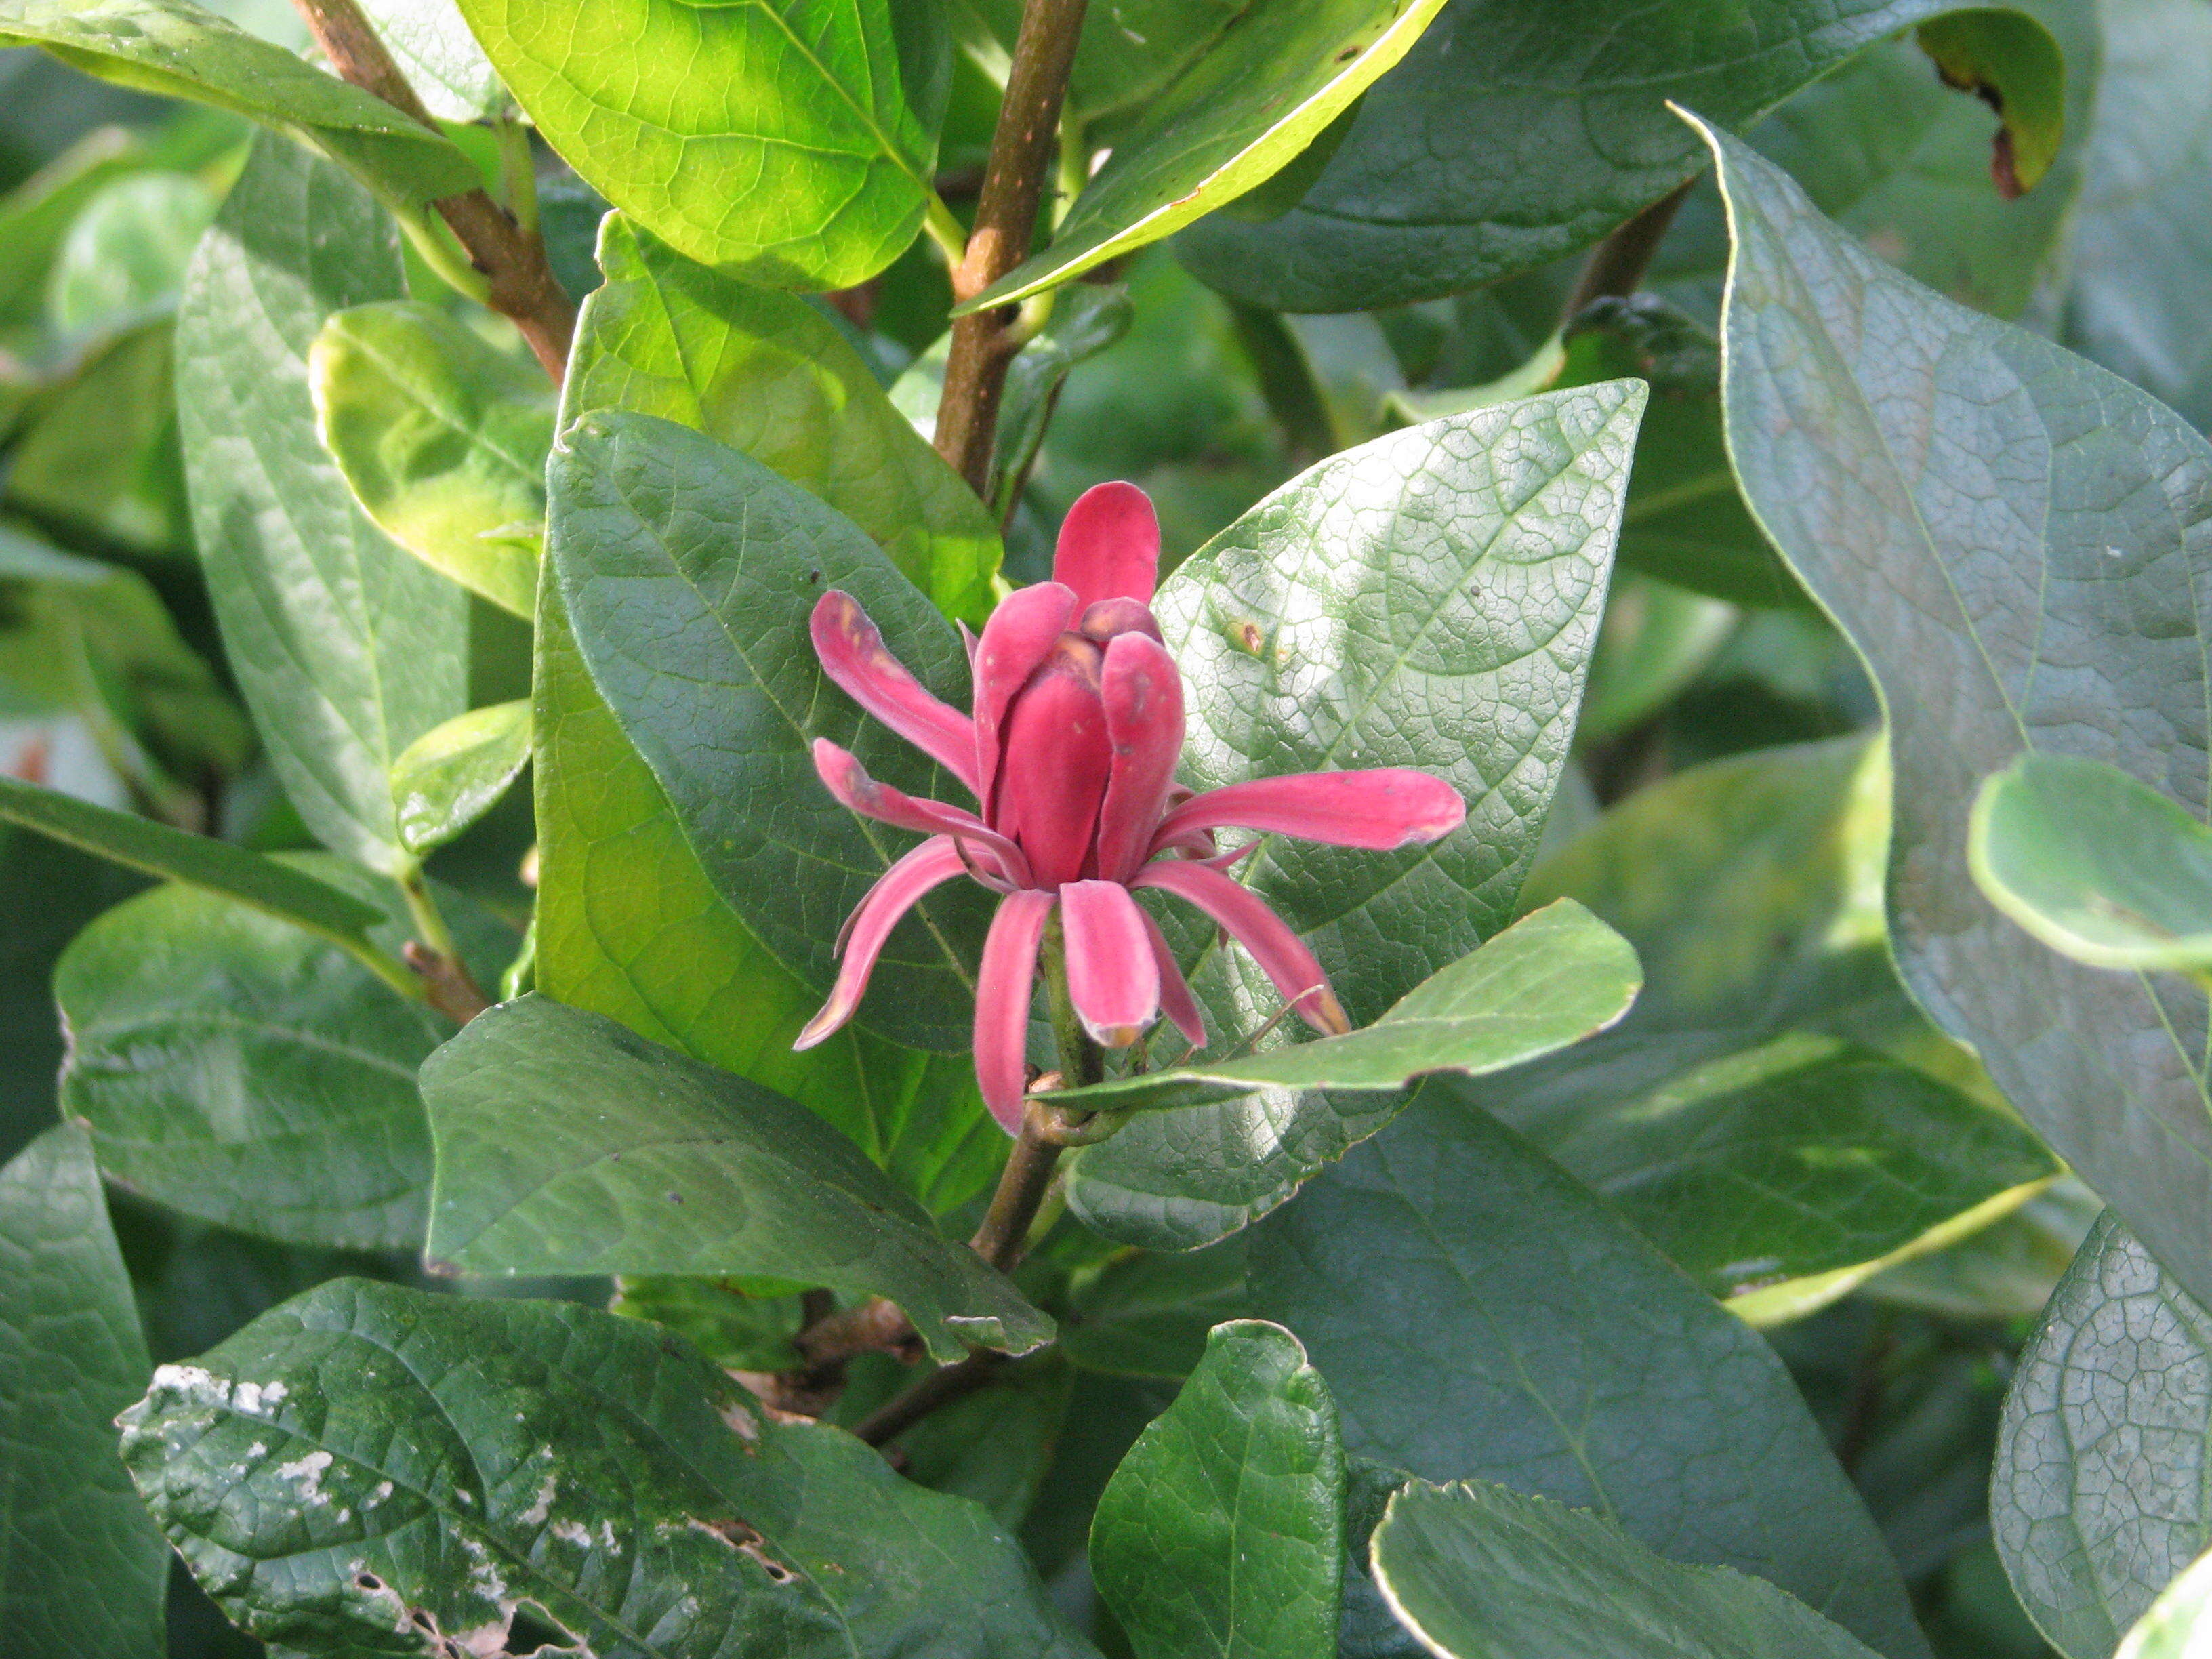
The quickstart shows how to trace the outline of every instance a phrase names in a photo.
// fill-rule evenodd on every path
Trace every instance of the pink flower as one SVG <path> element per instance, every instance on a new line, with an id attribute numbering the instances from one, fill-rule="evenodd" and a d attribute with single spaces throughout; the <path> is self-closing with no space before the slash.
<path id="1" fill-rule="evenodd" d="M 826 673 L 868 712 L 939 763 L 977 798 L 980 811 L 909 796 L 870 778 L 851 753 L 824 739 L 813 745 L 817 773 L 849 810 L 928 837 L 890 866 L 854 911 L 841 941 L 842 967 L 828 1001 L 796 1041 L 801 1049 L 823 1041 L 854 1013 L 878 955 L 896 923 L 932 888 L 963 874 L 1005 896 L 988 934 L 978 975 L 974 1046 L 981 1090 L 995 1118 L 1012 1133 L 1022 1122 L 1028 1020 L 1042 936 L 1056 905 L 1061 914 L 1070 998 L 1092 1038 L 1110 1049 L 1133 1044 L 1163 1011 L 1194 1045 L 1206 1040 L 1200 1011 L 1158 927 L 1131 894 L 1155 888 L 1196 906 L 1243 946 L 1286 1000 L 1317 1030 L 1341 1033 L 1349 1024 L 1313 952 L 1263 901 L 1224 871 L 1249 849 L 1217 853 L 1213 831 L 1233 827 L 1374 850 L 1434 841 L 1464 822 L 1464 803 L 1442 780 L 1407 768 L 1313 773 L 1245 781 L 1195 795 L 1173 780 L 1185 730 L 1182 683 L 1149 607 L 1158 574 L 1158 528 L 1150 500 L 1133 485 L 1112 482 L 1089 490 L 1072 508 L 1060 533 L 1053 580 L 1016 591 L 996 608 L 972 648 L 973 717 L 932 696 L 890 653 L 858 603 L 841 591 L 825 593 L 811 616 L 811 638 Z"/>

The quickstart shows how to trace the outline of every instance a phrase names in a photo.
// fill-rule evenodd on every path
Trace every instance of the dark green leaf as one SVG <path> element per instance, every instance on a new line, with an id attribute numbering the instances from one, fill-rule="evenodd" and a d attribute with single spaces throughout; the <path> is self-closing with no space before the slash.
<path id="1" fill-rule="evenodd" d="M 2038 338 L 1956 307 L 1899 275 L 1820 220 L 1789 179 L 1733 139 L 1713 138 L 1738 240 L 1725 327 L 1729 441 L 1747 499 L 1798 574 L 1848 632 L 1883 690 L 1897 782 L 1889 905 L 1896 955 L 1907 983 L 1942 1027 L 1972 1047 L 2021 1114 L 2122 1213 L 2184 1282 L 2212 1288 L 2212 1118 L 2198 1071 L 2206 1012 L 2202 994 L 2068 963 L 2027 936 L 1981 898 L 1967 872 L 1967 811 L 1980 780 L 2027 750 L 2088 755 L 2203 807 L 2204 779 L 2174 763 L 2206 744 L 2206 641 L 2197 616 L 2196 574 L 2212 556 L 2212 447 L 2142 393 Z"/>
<path id="2" fill-rule="evenodd" d="M 1183 1253 L 1127 1252 L 1112 1261 L 1073 1294 L 1072 1312 L 1061 1332 L 1060 1349 L 1078 1368 L 1108 1375 L 1177 1381 L 1188 1375 L 1203 1354 L 1210 1329 L 1223 1321 L 1241 1318 L 1246 1311 L 1245 1240 L 1241 1234 L 1206 1249 Z"/>
<path id="3" fill-rule="evenodd" d="M 981 1504 L 1008 1528 L 1019 1528 L 1036 1498 L 1066 1425 L 1073 1395 L 1073 1374 L 1055 1352 L 1048 1352 L 1000 1372 L 990 1385 L 935 1411 L 890 1442 L 907 1478 L 938 1492 L 951 1493 Z M 911 1381 L 910 1374 L 886 1360 L 880 1363 L 895 1375 L 894 1388 Z M 851 1413 L 841 1411 L 839 1421 L 855 1420 Z"/>
<path id="4" fill-rule="evenodd" d="M 754 458 L 851 518 L 947 613 L 979 624 L 988 614 L 1000 548 L 994 524 L 970 490 L 914 432 L 831 320 L 807 302 L 735 280 L 692 262 L 617 215 L 602 227 L 599 257 L 608 279 L 584 307 L 564 398 L 563 424 L 599 409 L 620 409 L 689 425 Z"/>
<path id="5" fill-rule="evenodd" d="M 951 626 L 852 522 L 757 462 L 690 429 L 656 418 L 605 410 L 584 416 L 568 432 L 549 473 L 553 511 L 549 550 L 555 579 L 594 682 L 672 803 L 690 844 L 722 898 L 796 977 L 825 994 L 834 978 L 837 927 L 907 843 L 840 806 L 814 775 L 811 743 L 824 737 L 854 750 L 875 776 L 915 796 L 943 797 L 953 781 L 832 689 L 814 656 L 807 619 L 823 592 L 842 589 L 862 603 L 896 656 L 947 701 L 964 706 L 963 648 Z M 896 1040 L 949 1054 L 968 1047 L 973 968 L 988 913 L 983 890 L 964 882 L 939 889 L 915 908 L 880 958 L 858 1023 Z"/>
<path id="6" fill-rule="evenodd" d="M 2198 1474 L 2212 1442 L 2212 1318 L 2109 1212 L 2095 1224 L 2045 1311 L 2043 1325 L 2020 1359 L 1999 1438 L 1991 1488 L 1991 1524 L 2013 1588 L 2041 1630 L 2068 1659 L 2105 1659 L 2165 1584 L 2212 1545 L 2212 1503 Z"/>
<path id="7" fill-rule="evenodd" d="M 1626 1012 L 1642 981 L 1633 951 L 1619 936 L 1570 898 L 1525 917 L 1473 952 L 1423 981 L 1370 1024 L 1351 1033 L 1210 1063 L 1132 1075 L 1082 1089 L 1056 1091 L 1048 1097 L 1080 1110 L 1163 1110 L 1237 1098 L 1261 1091 L 1334 1090 L 1392 1093 L 1431 1073 L 1481 1074 L 1519 1065 L 1600 1032 Z"/>
<path id="8" fill-rule="evenodd" d="M 1334 1659 L 1343 1542 L 1345 1465 L 1333 1401 L 1297 1340 L 1279 1326 L 1248 1320 L 1218 1326 L 1175 1404 L 1140 1435 L 1101 1498 L 1090 1541 L 1092 1575 L 1142 1659 Z"/>
<path id="9" fill-rule="evenodd" d="M 799 1293 L 758 1294 L 744 1279 L 658 1274 L 619 1276 L 611 1311 L 656 1322 L 679 1333 L 717 1364 L 729 1369 L 765 1372 L 800 1369 L 806 1363 L 792 1341 L 804 1322 Z"/>
<path id="10" fill-rule="evenodd" d="M 481 708 L 447 721 L 416 740 L 394 763 L 393 781 L 402 845 L 420 857 L 459 836 L 499 800 L 530 757 L 532 747 L 531 705 L 525 700 Z"/>
<path id="11" fill-rule="evenodd" d="M 143 1387 L 150 1363 L 84 1132 L 65 1125 L 48 1131 L 0 1170 L 0 1480 L 9 1493 L 0 1534 L 0 1607 L 15 1653 L 154 1659 L 161 1654 L 167 1555 L 113 1453 L 112 1418 Z"/>
<path id="12" fill-rule="evenodd" d="M 178 319 L 179 398 L 195 526 L 210 591 L 234 668 L 285 791 L 311 830 L 333 849 L 386 872 L 403 862 L 389 770 L 409 743 L 465 708 L 465 595 L 386 538 L 357 507 L 341 473 L 316 441 L 307 358 L 331 313 L 402 292 L 398 241 L 389 217 L 333 167 L 264 135 L 194 261 Z"/>
<path id="13" fill-rule="evenodd" d="M 1252 6 L 1253 0 L 1119 0 L 1114 4 L 1086 10 L 1070 78 L 1069 103 L 1091 127 L 1143 115 L 1152 100 Z M 1022 12 L 1021 0 L 976 0 L 975 9 L 991 26 L 998 52 L 1009 52 L 1016 39 Z"/>
<path id="14" fill-rule="evenodd" d="M 1443 1659 L 1583 1659 L 1595 1654 L 1664 1653 L 1671 1659 L 1871 1659 L 1867 1648 L 1843 1630 L 1760 1580 L 1728 1569 L 1680 1566 L 1642 1547 L 1606 1517 L 1493 1485 L 1468 1481 L 1442 1487 L 1415 1482 L 1394 1497 L 1372 1544 L 1376 1571 L 1401 1620 Z"/>
<path id="15" fill-rule="evenodd" d="M 1169 234 L 1249 190 L 1294 161 L 1334 118 L 1405 55 L 1441 9 L 1444 0 L 1255 0 L 1210 46 L 1149 98 L 1142 118 L 1116 137 L 1110 155 L 1074 202 L 1050 245 L 960 308 L 957 313 L 1019 300 Z"/>
<path id="16" fill-rule="evenodd" d="M 968 1249 L 938 1235 L 926 1213 L 843 1138 L 787 1098 L 646 1042 L 611 1021 L 533 995 L 477 1017 L 425 1067 L 422 1085 L 439 1156 L 428 1252 L 461 1272 L 496 1274 L 658 1273 L 762 1275 L 890 1297 L 905 1309 L 934 1355 L 957 1359 L 969 1341 L 1024 1351 L 1050 1339 L 1054 1327 Z M 532 1133 L 519 1143 L 513 1126 L 526 1119 Z"/>
<path id="17" fill-rule="evenodd" d="M 570 1634 L 585 1650 L 696 1659 L 756 1652 L 813 1659 L 896 1653 L 927 1659 L 1096 1659 L 1049 1607 L 1018 1549 L 981 1507 L 906 1483 L 872 1449 L 833 1427 L 771 1421 L 721 1370 L 654 1327 L 567 1304 L 467 1300 L 340 1279 L 274 1310 L 194 1364 L 161 1367 L 146 1399 L 125 1414 L 125 1457 L 157 1521 L 224 1610 L 269 1642 L 317 1653 L 496 1651 L 519 1607 Z"/>
<path id="18" fill-rule="evenodd" d="M 1693 173 L 1702 157 L 1675 128 L 1665 100 L 1680 100 L 1735 127 L 1747 123 L 1872 43 L 1940 9 L 1942 0 L 1693 0 L 1655 16 L 1629 0 L 1594 6 L 1561 0 L 1511 8 L 1456 0 L 1397 70 L 1370 89 L 1349 133 L 1299 207 L 1263 225 L 1215 216 L 1184 236 L 1179 253 L 1209 284 L 1261 305 L 1299 311 L 1340 312 L 1462 292 L 1571 254 Z"/>
<path id="19" fill-rule="evenodd" d="M 550 143 L 610 201 L 689 257 L 774 287 L 836 289 L 866 281 L 891 262 L 916 235 L 929 203 L 937 137 L 908 105 L 888 0 L 769 0 L 742 4 L 653 0 L 462 0 L 461 9 L 489 55 Z"/>
<path id="20" fill-rule="evenodd" d="M 1429 1480 L 1490 1479 L 1612 1515 L 1635 1537 L 1685 1564 L 1726 1564 L 1770 1579 L 1891 1655 L 1926 1653 L 1879 1536 L 1766 1341 L 1712 1302 L 1594 1196 L 1487 1115 L 1443 1101 L 1432 1084 L 1389 1131 L 1352 1152 L 1255 1231 L 1249 1272 L 1254 1308 L 1298 1334 L 1338 1399 L 1347 1449 Z"/>
<path id="21" fill-rule="evenodd" d="M 362 509 L 381 530 L 428 565 L 521 617 L 532 615 L 545 510 L 544 471 L 554 426 L 554 398 L 544 372 L 532 360 L 495 349 L 456 317 L 422 302 L 392 301 L 350 308 L 331 315 L 314 340 L 307 358 L 317 432 Z"/>

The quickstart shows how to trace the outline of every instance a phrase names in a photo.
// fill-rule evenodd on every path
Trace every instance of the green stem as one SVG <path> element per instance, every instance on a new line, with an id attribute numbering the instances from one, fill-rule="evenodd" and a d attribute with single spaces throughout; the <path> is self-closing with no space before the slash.
<path id="1" fill-rule="evenodd" d="M 945 256 L 949 268 L 957 268 L 964 257 L 967 234 L 942 198 L 932 190 L 927 202 L 924 226 L 926 232 Z"/>
<path id="2" fill-rule="evenodd" d="M 537 235 L 539 227 L 535 161 L 531 149 L 529 129 L 519 120 L 501 120 L 492 124 L 500 145 L 502 191 L 507 207 L 520 229 L 526 235 Z"/>
<path id="3" fill-rule="evenodd" d="M 394 875 L 410 915 L 418 939 L 431 949 L 449 958 L 456 955 L 452 934 L 428 888 L 419 865 L 410 863 L 402 866 Z"/>

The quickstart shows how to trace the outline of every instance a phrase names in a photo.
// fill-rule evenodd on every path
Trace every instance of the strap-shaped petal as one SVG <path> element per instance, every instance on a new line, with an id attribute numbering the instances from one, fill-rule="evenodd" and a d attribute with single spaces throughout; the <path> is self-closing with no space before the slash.
<path id="1" fill-rule="evenodd" d="M 992 830 L 973 813 L 930 799 L 913 797 L 873 779 L 852 753 L 825 738 L 817 738 L 811 750 L 817 774 L 839 803 L 855 813 L 923 835 L 945 835 L 968 843 L 984 866 L 1015 887 L 1030 885 L 1029 865 L 1017 845 Z"/>
<path id="2" fill-rule="evenodd" d="M 947 836 L 926 840 L 892 865 L 864 896 L 848 921 L 841 969 L 828 1000 L 793 1042 L 794 1049 L 807 1049 L 821 1042 L 847 1023 L 859 1005 L 878 957 L 895 925 L 928 890 L 965 872 L 966 866 L 956 842 Z"/>
<path id="3" fill-rule="evenodd" d="M 1026 1057 L 1028 1023 L 1038 953 L 1045 925 L 1056 900 L 1054 892 L 1027 889 L 1010 895 L 1000 904 L 987 937 L 978 974 L 974 1038 L 975 1063 L 981 1092 L 994 1117 L 1010 1135 L 1020 1133 L 1027 1087 Z"/>
<path id="4" fill-rule="evenodd" d="M 1175 807 L 1161 820 L 1152 845 L 1159 851 L 1196 830 L 1237 827 L 1328 844 L 1382 851 L 1437 840 L 1464 823 L 1465 804 L 1448 782 L 1413 769 L 1384 768 L 1287 775 L 1238 782 L 1199 794 Z"/>
<path id="5" fill-rule="evenodd" d="M 1000 603 L 988 620 L 972 657 L 976 767 L 986 817 L 994 814 L 1003 727 L 1010 703 L 1047 657 L 1076 612 L 1074 593 L 1056 583 L 1038 583 L 1018 590 Z"/>
<path id="6" fill-rule="evenodd" d="M 969 718 L 929 693 L 891 653 L 859 602 L 841 591 L 832 590 L 821 597 L 811 617 L 811 633 L 817 655 L 829 678 L 871 714 L 948 769 L 980 799 L 975 729 Z"/>
<path id="7" fill-rule="evenodd" d="M 1149 603 L 1157 585 L 1160 539 L 1158 518 L 1149 496 L 1135 485 L 1118 481 L 1098 484 L 1080 495 L 1063 520 L 1055 550 L 1053 580 L 1073 590 L 1084 607 L 1108 599 L 1129 599 Z"/>
<path id="8" fill-rule="evenodd" d="M 1203 1048 L 1207 1038 L 1202 1010 L 1184 977 L 1164 935 L 1156 921 L 1139 905 L 1139 913 L 1144 923 L 1158 968 L 1162 1010 L 1194 1048 Z"/>
<path id="9" fill-rule="evenodd" d="M 1015 699 L 1005 729 L 1003 757 L 989 822 L 1022 847 L 1039 885 L 1054 885 L 1081 878 L 1088 872 L 1102 801 L 1111 774 L 1111 754 L 1101 694 L 1102 654 L 1095 644 L 1078 635 L 1062 634 L 1047 660 Z"/>
<path id="10" fill-rule="evenodd" d="M 1204 863 L 1171 859 L 1147 865 L 1132 886 L 1158 888 L 1188 901 L 1212 918 L 1246 949 L 1282 995 L 1311 1026 L 1328 1035 L 1348 1032 L 1350 1024 L 1316 958 L 1287 924 L 1250 890 Z"/>
<path id="11" fill-rule="evenodd" d="M 1127 881 L 1154 850 L 1154 834 L 1173 783 L 1184 737 L 1185 718 L 1182 682 L 1175 662 L 1162 646 L 1141 633 L 1119 635 L 1107 647 L 1101 677 L 1101 695 L 1112 757 L 1109 779 L 1099 813 L 1096 870 L 1103 880 Z"/>
<path id="12" fill-rule="evenodd" d="M 1065 884 L 1060 890 L 1070 1000 L 1093 1040 L 1110 1049 L 1129 1047 L 1154 1022 L 1159 1009 L 1161 979 L 1143 914 L 1124 886 L 1110 881 L 1086 880 Z"/>

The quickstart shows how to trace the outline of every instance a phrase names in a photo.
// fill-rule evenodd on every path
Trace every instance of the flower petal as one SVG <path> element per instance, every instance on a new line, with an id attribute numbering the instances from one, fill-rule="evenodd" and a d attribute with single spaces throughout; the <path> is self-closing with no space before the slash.
<path id="1" fill-rule="evenodd" d="M 1200 793 L 1168 812 L 1152 840 L 1155 851 L 1195 830 L 1236 826 L 1339 846 L 1382 850 L 1437 840 L 1465 822 L 1465 804 L 1443 780 L 1413 769 L 1384 768 L 1288 775 L 1244 781 Z"/>
<path id="2" fill-rule="evenodd" d="M 879 632 L 855 599 L 833 589 L 820 599 L 811 617 L 811 635 L 817 656 L 827 676 L 872 715 L 947 769 L 979 798 L 974 724 L 968 717 L 928 692 L 887 649 Z"/>
<path id="3" fill-rule="evenodd" d="M 1351 1024 L 1313 953 L 1279 916 L 1248 888 L 1202 863 L 1170 859 L 1146 866 L 1132 886 L 1158 888 L 1186 900 L 1212 917 L 1247 950 L 1281 994 L 1312 1027 L 1328 1035 L 1349 1031 Z"/>
<path id="4" fill-rule="evenodd" d="M 915 798 L 873 779 L 851 753 L 825 738 L 817 738 L 812 750 L 817 772 L 835 798 L 849 811 L 899 828 L 927 835 L 945 835 L 964 842 L 1012 886 L 1030 885 L 1028 863 L 1014 843 L 988 828 L 978 817 L 963 810 L 926 798 Z"/>
<path id="5" fill-rule="evenodd" d="M 974 1039 L 975 1064 L 981 1092 L 994 1119 L 1011 1134 L 1020 1133 L 1028 1082 L 1026 1072 L 1027 1031 L 1038 951 L 1046 922 L 1056 901 L 1054 892 L 1026 889 L 1010 895 L 1000 904 L 987 937 L 978 974 Z"/>
<path id="6" fill-rule="evenodd" d="M 1085 608 L 1075 629 L 1103 644 L 1126 632 L 1140 632 L 1164 644 L 1162 631 L 1149 605 L 1134 599 L 1121 598 L 1097 601 Z"/>
<path id="7" fill-rule="evenodd" d="M 1207 1040 L 1202 1010 L 1185 979 L 1162 930 L 1150 915 L 1138 906 L 1152 950 L 1158 973 L 1162 1010 L 1194 1048 L 1202 1048 Z"/>
<path id="8" fill-rule="evenodd" d="M 1125 887 L 1111 881 L 1087 880 L 1065 884 L 1060 890 L 1070 1000 L 1093 1040 L 1109 1048 L 1123 1048 L 1136 1042 L 1158 1015 L 1161 988 L 1158 964 L 1145 928 L 1146 919 Z"/>
<path id="9" fill-rule="evenodd" d="M 1154 850 L 1154 840 L 1182 746 L 1185 723 L 1182 687 L 1176 665 L 1163 647 L 1139 632 L 1117 635 L 1106 648 L 1101 693 L 1113 768 L 1100 810 L 1097 838 L 1098 876 L 1109 881 L 1127 881 Z"/>
<path id="10" fill-rule="evenodd" d="M 1076 611 L 1074 593 L 1056 583 L 1039 583 L 1018 590 L 999 604 L 987 622 L 973 657 L 975 767 L 981 786 L 979 793 L 987 818 L 994 813 L 1002 728 L 1010 703 L 1049 653 Z"/>
<path id="11" fill-rule="evenodd" d="M 908 910 L 929 890 L 963 872 L 966 867 L 957 846 L 949 836 L 927 839 L 893 864 L 866 894 L 848 921 L 842 966 L 828 1001 L 793 1041 L 793 1048 L 802 1050 L 817 1045 L 845 1024 L 859 1006 L 877 958 L 890 933 Z"/>
<path id="12" fill-rule="evenodd" d="M 1004 730 L 1004 753 L 990 823 L 1021 846 L 1039 885 L 1054 886 L 1084 878 L 1091 854 L 1101 804 L 1111 773 L 1111 753 L 1101 693 L 1102 652 L 1081 635 L 1062 634 L 1047 660 L 1015 699 Z"/>
<path id="13" fill-rule="evenodd" d="M 1103 600 L 1127 598 L 1148 603 L 1156 587 L 1160 541 L 1157 515 L 1150 498 L 1138 487 L 1124 482 L 1108 482 L 1091 488 L 1078 499 L 1063 520 L 1055 552 L 1053 580 L 1073 590 L 1084 607 Z"/>

